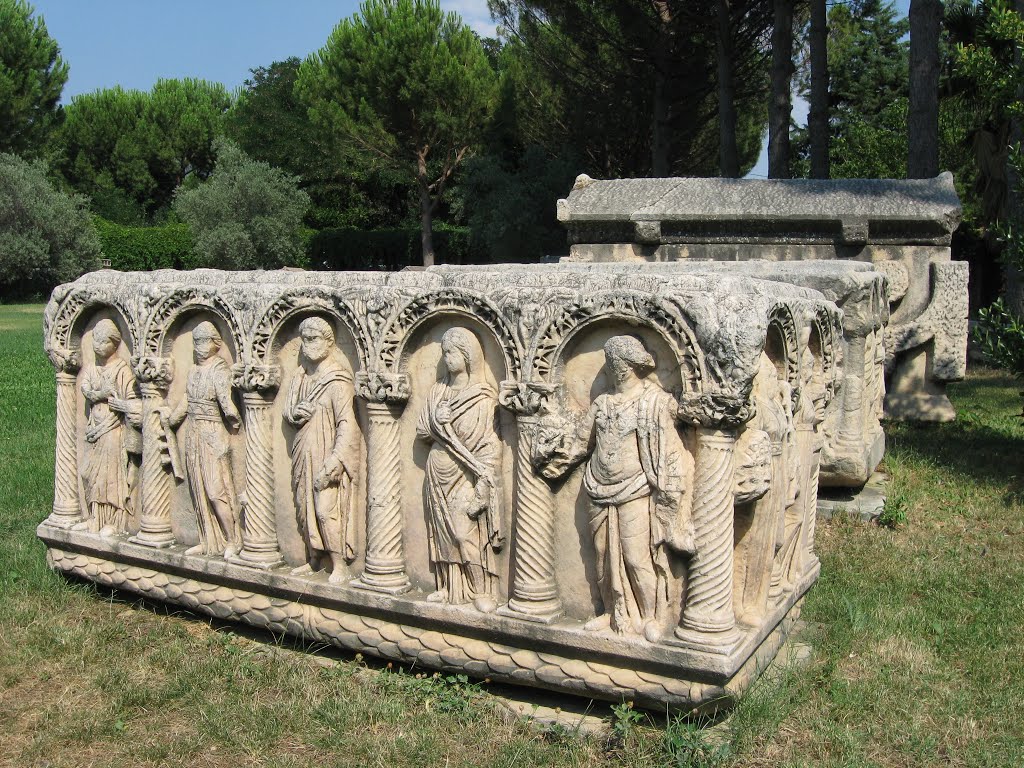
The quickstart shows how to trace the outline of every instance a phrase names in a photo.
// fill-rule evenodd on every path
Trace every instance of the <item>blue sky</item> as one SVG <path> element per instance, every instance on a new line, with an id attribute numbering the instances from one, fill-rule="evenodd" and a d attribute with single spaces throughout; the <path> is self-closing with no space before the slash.
<path id="1" fill-rule="evenodd" d="M 65 102 L 79 94 L 116 85 L 148 91 L 158 78 L 196 77 L 223 83 L 230 89 L 240 88 L 252 68 L 293 56 L 303 57 L 323 46 L 336 22 L 357 12 L 358 0 L 163 0 L 30 0 L 47 25 L 71 68 L 64 94 Z M 484 0 L 441 0 L 445 10 L 457 11 L 479 34 L 493 35 L 495 30 Z M 767 175 L 767 144 L 750 176 Z M 799 102 L 794 105 L 797 120 L 805 120 L 806 104 Z M 906 15 L 910 0 L 897 0 L 896 5 Z"/>

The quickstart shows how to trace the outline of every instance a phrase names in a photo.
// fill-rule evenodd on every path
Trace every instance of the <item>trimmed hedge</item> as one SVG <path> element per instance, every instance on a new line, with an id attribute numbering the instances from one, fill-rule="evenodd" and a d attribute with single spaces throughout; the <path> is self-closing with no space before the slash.
<path id="1" fill-rule="evenodd" d="M 179 223 L 148 227 L 134 227 L 120 225 L 95 216 L 94 223 L 101 242 L 103 257 L 110 260 L 112 269 L 124 271 L 142 271 L 168 268 L 177 269 L 193 269 L 199 263 L 194 255 L 192 235 L 187 224 Z"/>
<path id="2" fill-rule="evenodd" d="M 409 266 L 422 265 L 420 229 L 379 230 L 335 229 L 322 230 L 313 236 L 309 244 L 310 268 L 317 270 L 381 270 L 396 271 Z M 437 263 L 458 264 L 480 264 L 489 262 L 488 254 L 481 248 L 473 244 L 469 228 L 434 229 L 433 238 Z"/>

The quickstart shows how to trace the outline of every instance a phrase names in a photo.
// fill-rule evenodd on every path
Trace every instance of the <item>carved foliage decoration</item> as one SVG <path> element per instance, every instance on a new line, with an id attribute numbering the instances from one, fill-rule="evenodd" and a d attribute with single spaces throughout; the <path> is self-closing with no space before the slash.
<path id="1" fill-rule="evenodd" d="M 785 368 L 785 377 L 791 388 L 793 411 L 797 410 L 799 404 L 800 390 L 800 353 L 797 326 L 791 309 L 786 304 L 778 303 L 773 306 L 769 314 L 769 331 L 776 331 L 783 344 L 782 351 Z"/>
<path id="2" fill-rule="evenodd" d="M 838 341 L 842 335 L 839 316 L 831 312 L 825 306 L 817 305 L 814 310 L 812 317 L 812 332 L 816 334 L 819 340 L 822 359 L 822 368 L 825 379 L 825 409 L 829 406 L 836 396 L 839 387 L 838 354 Z"/>
<path id="3" fill-rule="evenodd" d="M 486 297 L 473 292 L 451 288 L 446 288 L 422 294 L 406 304 L 383 330 L 379 343 L 377 358 L 382 366 L 391 371 L 399 371 L 405 346 L 415 329 L 430 317 L 445 314 L 459 314 L 481 322 L 492 332 L 497 340 L 504 359 L 506 374 L 509 378 L 517 380 L 521 378 L 522 366 L 515 331 L 494 305 Z"/>
<path id="4" fill-rule="evenodd" d="M 242 358 L 247 348 L 240 330 L 244 324 L 238 316 L 238 313 L 215 288 L 207 286 L 189 286 L 174 289 L 163 295 L 155 291 L 149 295 L 148 299 L 153 308 L 147 319 L 143 336 L 143 347 L 145 354 L 158 356 L 164 353 L 167 334 L 175 320 L 186 312 L 197 309 L 206 309 L 217 315 L 226 325 L 232 337 L 235 349 L 235 354 Z"/>
<path id="5" fill-rule="evenodd" d="M 263 361 L 269 364 L 272 342 L 275 335 L 290 317 L 303 312 L 317 312 L 338 318 L 354 342 L 359 359 L 359 366 L 364 370 L 369 368 L 370 344 L 366 325 L 348 301 L 330 290 L 314 286 L 289 290 L 272 302 L 256 323 L 252 338 L 252 354 L 254 361 Z"/>
<path id="6" fill-rule="evenodd" d="M 82 321 L 88 313 L 108 309 L 116 313 L 120 321 L 119 327 L 127 330 L 129 346 L 133 350 L 138 350 L 139 330 L 134 321 L 137 316 L 136 308 L 127 304 L 123 298 L 100 286 L 84 286 L 80 287 L 60 286 L 54 293 L 44 312 L 44 346 L 50 360 L 57 370 L 72 373 L 77 372 L 81 365 L 80 340 Z"/>
<path id="7" fill-rule="evenodd" d="M 649 293 L 625 290 L 600 292 L 592 296 L 576 295 L 573 300 L 564 302 L 540 334 L 531 352 L 530 365 L 533 377 L 549 381 L 571 337 L 593 322 L 604 319 L 618 319 L 632 325 L 640 324 L 652 328 L 660 333 L 672 348 L 684 377 L 684 388 L 700 391 L 703 387 L 704 372 L 693 331 L 676 308 Z"/>

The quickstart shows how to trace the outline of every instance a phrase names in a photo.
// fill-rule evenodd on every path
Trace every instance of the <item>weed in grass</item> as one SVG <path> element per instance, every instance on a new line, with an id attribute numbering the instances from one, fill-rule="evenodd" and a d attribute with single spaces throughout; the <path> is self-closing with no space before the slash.
<path id="1" fill-rule="evenodd" d="M 680 717 L 671 717 L 664 731 L 664 750 L 668 759 L 668 765 L 674 768 L 717 768 L 726 764 L 732 756 L 732 751 L 728 742 L 722 741 L 715 743 L 709 736 L 707 729 L 709 721 L 702 719 L 693 720 Z"/>

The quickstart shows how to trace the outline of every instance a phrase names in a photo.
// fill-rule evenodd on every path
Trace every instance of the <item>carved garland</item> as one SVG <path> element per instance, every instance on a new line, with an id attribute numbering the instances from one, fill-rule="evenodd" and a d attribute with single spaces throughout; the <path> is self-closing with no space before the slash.
<path id="1" fill-rule="evenodd" d="M 507 378 L 519 381 L 522 371 L 522 366 L 517 347 L 515 332 L 498 310 L 486 297 L 472 292 L 450 288 L 435 291 L 415 298 L 403 307 L 383 331 L 380 341 L 379 359 L 385 368 L 394 371 L 400 370 L 406 344 L 416 329 L 431 317 L 448 313 L 461 314 L 483 323 L 495 336 L 503 355 Z"/>
<path id="2" fill-rule="evenodd" d="M 704 371 L 690 327 L 656 296 L 636 291 L 607 291 L 588 297 L 582 296 L 566 304 L 565 308 L 550 321 L 538 338 L 531 359 L 532 374 L 540 379 L 549 380 L 569 341 L 585 327 L 602 319 L 621 319 L 634 324 L 640 324 L 659 332 L 672 348 L 681 371 L 689 373 L 693 380 L 683 382 L 684 386 L 698 392 L 703 389 Z"/>
<path id="3" fill-rule="evenodd" d="M 156 299 L 156 306 L 150 315 L 145 326 L 144 341 L 145 355 L 162 356 L 165 337 L 174 320 L 187 311 L 205 309 L 217 314 L 226 324 L 234 342 L 236 355 L 241 359 L 245 354 L 245 347 L 238 320 L 231 306 L 213 289 L 206 287 L 187 287 L 175 289 L 164 297 Z"/>
<path id="4" fill-rule="evenodd" d="M 826 389 L 825 396 L 825 408 L 831 403 L 838 391 L 838 381 L 836 359 L 837 339 L 841 333 L 839 318 L 825 306 L 818 305 L 812 318 L 813 330 L 817 333 L 820 343 L 822 358 L 822 367 L 825 378 Z"/>
<path id="5" fill-rule="evenodd" d="M 333 295 L 315 287 L 290 290 L 272 303 L 256 324 L 252 340 L 252 353 L 254 361 L 262 361 L 267 364 L 271 364 L 272 341 L 287 320 L 297 314 L 304 312 L 319 312 L 330 315 L 340 320 L 344 328 L 353 340 L 358 354 L 360 368 L 366 370 L 369 366 L 370 358 L 368 336 L 365 326 L 349 303 L 339 296 Z"/>

